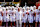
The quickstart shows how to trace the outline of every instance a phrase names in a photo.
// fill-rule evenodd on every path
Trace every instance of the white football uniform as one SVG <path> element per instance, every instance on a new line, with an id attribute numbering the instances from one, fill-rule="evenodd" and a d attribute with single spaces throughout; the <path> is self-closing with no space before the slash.
<path id="1" fill-rule="evenodd" d="M 28 22 L 29 20 L 28 21 L 29 18 L 29 14 L 30 10 L 29 10 L 27 11 L 26 12 L 26 18 Z"/>
<path id="2" fill-rule="evenodd" d="M 27 12 L 22 12 L 22 22 L 26 23 L 27 18 L 25 13 Z"/>
<path id="3" fill-rule="evenodd" d="M 5 21 L 3 22 L 6 22 L 6 11 L 3 11 L 3 18 L 1 18 Z"/>
<path id="4" fill-rule="evenodd" d="M 40 9 L 38 13 L 39 17 L 38 15 L 39 19 L 39 23 L 40 21 Z"/>
<path id="5" fill-rule="evenodd" d="M 9 21 L 11 21 L 10 18 L 10 16 L 9 16 L 12 12 L 12 10 L 8 10 Z"/>
<path id="6" fill-rule="evenodd" d="M 37 9 L 33 10 L 33 19 L 35 22 L 36 16 L 36 10 Z M 34 14 L 35 14 L 35 15 L 34 16 Z"/>
<path id="7" fill-rule="evenodd" d="M 6 20 L 6 22 L 9 22 L 9 18 L 8 11 L 5 13 L 7 13 Z"/>
<path id="8" fill-rule="evenodd" d="M 12 13 L 10 16 L 11 22 L 15 22 L 15 15 L 14 11 L 10 12 Z"/>
<path id="9" fill-rule="evenodd" d="M 20 20 L 20 12 L 16 11 L 16 20 Z"/>
<path id="10" fill-rule="evenodd" d="M 29 23 L 33 23 L 33 12 L 31 10 L 29 13 L 29 18 L 28 16 L 29 20 Z"/>
<path id="11" fill-rule="evenodd" d="M 40 21 L 39 20 L 38 15 L 38 9 L 36 9 L 36 22 Z"/>
<path id="12" fill-rule="evenodd" d="M 15 22 L 15 10 L 12 11 L 13 15 L 13 22 Z"/>

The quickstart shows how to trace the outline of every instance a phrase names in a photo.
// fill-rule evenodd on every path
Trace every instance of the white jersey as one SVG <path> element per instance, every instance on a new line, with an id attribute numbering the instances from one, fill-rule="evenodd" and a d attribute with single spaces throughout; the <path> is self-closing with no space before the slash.
<path id="1" fill-rule="evenodd" d="M 6 15 L 6 11 L 3 11 L 3 17 L 7 16 Z"/>
<path id="2" fill-rule="evenodd" d="M 27 10 L 25 14 L 27 20 L 28 16 L 29 12 Z"/>
<path id="3" fill-rule="evenodd" d="M 7 15 L 8 16 L 6 17 L 11 17 L 8 15 L 10 15 L 12 11 L 10 10 L 6 11 L 8 12 Z M 6 18 L 8 23 L 8 20 L 9 19 L 9 20 L 10 22 L 10 18 Z"/>
<path id="4" fill-rule="evenodd" d="M 12 12 L 12 10 L 8 10 L 8 11 L 9 16 Z"/>

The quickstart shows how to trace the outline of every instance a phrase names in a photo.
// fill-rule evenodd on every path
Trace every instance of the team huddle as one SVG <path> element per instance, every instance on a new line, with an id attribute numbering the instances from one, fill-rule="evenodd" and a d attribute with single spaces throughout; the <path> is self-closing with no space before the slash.
<path id="1" fill-rule="evenodd" d="M 37 6 L 29 6 L 31 7 L 27 6 L 26 8 L 24 7 L 16 7 L 12 6 L 2 7 L 0 5 L 0 20 L 2 23 L 2 25 L 6 24 L 6 21 L 10 27 L 10 24 L 14 25 L 18 24 L 23 24 L 24 22 L 24 27 L 25 27 L 25 25 L 27 22 L 32 23 L 34 22 L 32 21 L 38 22 L 39 21 L 40 23 L 40 5 L 37 10 L 36 7 Z M 19 27 L 18 25 L 16 26 Z M 20 26 L 21 26 L 22 25 L 20 25 Z"/>

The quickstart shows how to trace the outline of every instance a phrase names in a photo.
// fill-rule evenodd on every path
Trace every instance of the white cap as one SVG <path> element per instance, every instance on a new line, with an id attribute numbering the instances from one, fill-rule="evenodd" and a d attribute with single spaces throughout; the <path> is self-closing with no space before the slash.
<path id="1" fill-rule="evenodd" d="M 14 6 L 11 7 L 14 8 Z"/>
<path id="2" fill-rule="evenodd" d="M 19 6 L 16 6 L 16 8 L 19 8 Z"/>
<path id="3" fill-rule="evenodd" d="M 38 9 L 40 9 L 40 6 L 38 6 Z"/>
<path id="4" fill-rule="evenodd" d="M 15 7 L 14 10 L 15 8 L 15 10 L 19 8 Z"/>
<path id="5" fill-rule="evenodd" d="M 26 8 L 27 9 L 29 9 L 28 5 Z"/>
<path id="6" fill-rule="evenodd" d="M 9 7 L 9 9 L 12 9 L 12 7 Z"/>
<path id="7" fill-rule="evenodd" d="M 10 7 L 9 5 L 8 7 Z"/>
<path id="8" fill-rule="evenodd" d="M 8 7 L 5 8 L 8 9 Z"/>
<path id="9" fill-rule="evenodd" d="M 22 8 L 25 9 L 25 7 Z"/>
<path id="10" fill-rule="evenodd" d="M 10 6 L 7 7 L 10 8 Z"/>
<path id="11" fill-rule="evenodd" d="M 30 10 L 33 10 L 33 8 L 34 7 L 30 6 Z"/>
<path id="12" fill-rule="evenodd" d="M 18 7 L 21 9 L 22 9 L 22 7 Z"/>
<path id="13" fill-rule="evenodd" d="M 1 8 L 1 4 L 0 6 Z"/>
<path id="14" fill-rule="evenodd" d="M 2 9 L 6 10 L 6 8 L 4 6 Z"/>
<path id="15" fill-rule="evenodd" d="M 2 11 L 2 8 L 0 8 L 0 11 Z"/>
<path id="16" fill-rule="evenodd" d="M 21 8 L 24 9 L 26 8 Z"/>
<path id="17" fill-rule="evenodd" d="M 5 7 L 2 9 L 7 9 Z"/>
<path id="18" fill-rule="evenodd" d="M 19 3 L 15 6 L 18 7 L 19 7 Z"/>
<path id="19" fill-rule="evenodd" d="M 32 7 L 36 9 L 36 6 L 34 6 Z"/>

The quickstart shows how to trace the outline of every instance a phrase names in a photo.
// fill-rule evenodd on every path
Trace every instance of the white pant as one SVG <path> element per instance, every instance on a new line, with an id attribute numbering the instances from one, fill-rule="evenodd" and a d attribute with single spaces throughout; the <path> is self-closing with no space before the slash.
<path id="1" fill-rule="evenodd" d="M 29 23 L 33 23 L 33 17 L 30 17 L 29 19 Z"/>
<path id="2" fill-rule="evenodd" d="M 0 17 L 1 22 L 2 21 L 2 17 Z"/>
<path id="3" fill-rule="evenodd" d="M 22 19 L 22 22 L 26 23 L 26 20 L 24 19 Z"/>
<path id="4" fill-rule="evenodd" d="M 19 27 L 20 21 L 21 20 L 17 20 L 16 22 L 16 26 Z"/>
<path id="5" fill-rule="evenodd" d="M 7 19 L 6 18 L 5 16 L 3 19 L 5 23 Z"/>
<path id="6" fill-rule="evenodd" d="M 39 20 L 38 14 L 36 17 L 36 22 L 40 21 Z"/>
<path id="7" fill-rule="evenodd" d="M 9 22 L 9 19 L 7 17 L 7 22 Z"/>

